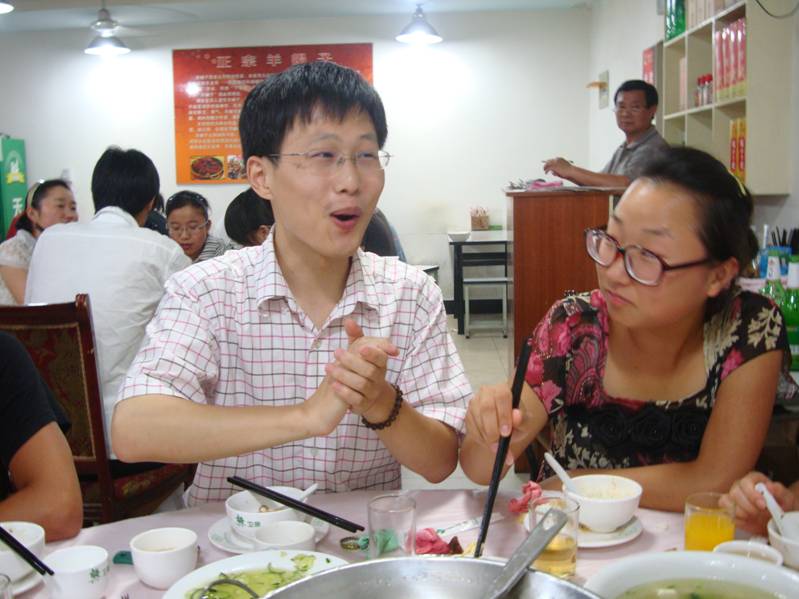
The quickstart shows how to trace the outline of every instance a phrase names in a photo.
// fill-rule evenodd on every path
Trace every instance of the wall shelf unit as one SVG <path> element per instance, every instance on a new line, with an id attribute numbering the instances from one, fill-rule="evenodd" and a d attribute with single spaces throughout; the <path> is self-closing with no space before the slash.
<path id="1" fill-rule="evenodd" d="M 730 167 L 730 122 L 736 119 L 746 118 L 746 184 L 755 195 L 785 195 L 791 193 L 791 79 L 793 71 L 793 19 L 776 20 L 767 15 L 755 0 L 743 0 L 663 44 L 663 82 L 661 91 L 663 115 L 661 134 L 671 145 L 687 145 L 708 151 Z M 739 95 L 720 98 L 717 94 L 711 103 L 694 107 L 693 92 L 697 78 L 707 73 L 713 73 L 714 88 L 720 77 L 716 72 L 715 56 L 717 33 L 743 17 L 746 23 L 746 81 L 737 91 Z M 680 61 L 684 61 L 686 85 L 680 86 Z"/>

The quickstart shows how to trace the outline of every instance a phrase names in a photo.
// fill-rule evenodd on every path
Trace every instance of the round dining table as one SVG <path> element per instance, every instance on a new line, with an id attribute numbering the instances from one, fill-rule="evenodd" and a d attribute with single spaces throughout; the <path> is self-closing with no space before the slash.
<path id="1" fill-rule="evenodd" d="M 150 529 L 169 526 L 190 528 L 198 534 L 200 550 L 197 568 L 234 555 L 214 546 L 209 539 L 209 529 L 226 515 L 224 503 L 213 503 L 178 511 L 166 512 L 85 528 L 73 539 L 46 544 L 44 555 L 63 547 L 88 544 L 101 546 L 109 552 L 109 560 L 118 552 L 129 550 L 129 542 L 136 534 Z M 683 514 L 640 509 L 635 513 L 643 529 L 637 537 L 624 543 L 608 547 L 580 548 L 577 555 L 577 573 L 574 580 L 579 584 L 611 562 L 632 554 L 681 549 L 683 544 Z M 485 489 L 464 490 L 419 490 L 406 492 L 416 499 L 417 530 L 422 528 L 445 529 L 459 523 L 482 516 L 486 495 Z M 509 511 L 509 501 L 513 496 L 500 490 L 493 513 L 502 515 L 490 525 L 483 551 L 485 557 L 508 558 L 527 535 L 521 517 Z M 307 500 L 309 504 L 366 527 L 368 500 L 385 491 L 357 491 L 331 494 L 315 494 Z M 163 596 L 164 591 L 151 588 L 139 581 L 131 564 L 111 564 L 106 599 L 155 599 Z M 366 554 L 359 550 L 349 551 L 342 548 L 340 540 L 353 534 L 331 525 L 328 534 L 318 542 L 317 551 L 337 556 L 349 562 L 366 560 Z M 479 525 L 456 534 L 461 545 L 465 549 L 478 538 Z M 46 598 L 48 593 L 44 584 L 39 585 L 17 596 L 25 599 Z M 447 543 L 452 535 L 444 533 L 443 538 Z"/>

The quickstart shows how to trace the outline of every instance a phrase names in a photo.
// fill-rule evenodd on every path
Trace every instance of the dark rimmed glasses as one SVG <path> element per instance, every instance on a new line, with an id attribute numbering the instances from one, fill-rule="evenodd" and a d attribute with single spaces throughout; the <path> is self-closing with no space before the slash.
<path id="1" fill-rule="evenodd" d="M 670 264 L 658 255 L 638 245 L 629 245 L 623 248 L 615 238 L 602 229 L 590 228 L 584 231 L 587 253 L 596 263 L 603 267 L 609 267 L 615 260 L 618 254 L 622 255 L 625 269 L 628 275 L 634 280 L 646 286 L 656 286 L 661 282 L 663 274 L 668 271 L 682 269 L 706 264 L 713 261 L 710 257 L 699 260 L 677 264 Z"/>
<path id="2" fill-rule="evenodd" d="M 315 150 L 299 153 L 291 153 L 269 154 L 270 158 L 291 157 L 301 157 L 301 165 L 315 175 L 322 176 L 330 176 L 348 160 L 351 160 L 358 170 L 363 173 L 376 173 L 386 168 L 390 161 L 392 155 L 385 151 L 364 151 L 349 155 L 335 151 L 326 151 Z"/>

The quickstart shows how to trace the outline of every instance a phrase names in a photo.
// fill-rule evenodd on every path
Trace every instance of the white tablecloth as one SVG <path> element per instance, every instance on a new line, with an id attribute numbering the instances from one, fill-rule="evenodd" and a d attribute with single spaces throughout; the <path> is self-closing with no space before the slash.
<path id="1" fill-rule="evenodd" d="M 166 526 L 186 527 L 197 532 L 201 549 L 198 567 L 233 555 L 213 546 L 208 539 L 208 529 L 225 514 L 224 504 L 216 503 L 190 509 L 152 515 L 84 529 L 74 539 L 46 545 L 45 554 L 62 547 L 84 544 L 98 545 L 107 549 L 111 558 L 117 551 L 129 549 L 129 539 L 146 530 Z M 615 547 L 578 550 L 577 582 L 582 582 L 609 562 L 631 554 L 682 548 L 682 514 L 639 509 L 637 515 L 645 530 L 636 540 Z M 471 490 L 410 491 L 417 501 L 417 528 L 443 528 L 482 514 L 486 492 Z M 499 493 L 494 509 L 506 518 L 491 525 L 483 552 L 485 556 L 508 557 L 523 539 L 526 533 L 518 517 L 507 511 L 510 495 Z M 379 492 L 364 491 L 312 496 L 308 503 L 366 526 L 368 500 Z M 163 592 L 146 586 L 138 580 L 132 566 L 111 564 L 107 599 L 119 599 L 122 593 L 128 593 L 131 599 L 161 598 Z M 366 559 L 363 553 L 342 550 L 339 540 L 352 534 L 331 525 L 330 533 L 317 545 L 317 551 L 337 555 L 350 562 Z M 457 534 L 463 548 L 475 540 L 479 532 L 477 528 Z M 48 597 L 44 584 L 19 596 L 27 599 Z"/>

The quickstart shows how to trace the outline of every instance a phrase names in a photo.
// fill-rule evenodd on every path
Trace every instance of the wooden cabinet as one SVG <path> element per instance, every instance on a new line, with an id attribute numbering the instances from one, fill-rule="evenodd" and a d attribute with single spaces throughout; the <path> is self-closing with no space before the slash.
<path id="1" fill-rule="evenodd" d="M 730 167 L 730 123 L 743 118 L 746 122 L 746 156 L 745 183 L 755 195 L 782 195 L 791 193 L 792 115 L 793 30 L 796 19 L 776 19 L 769 16 L 755 0 L 744 0 L 689 29 L 686 33 L 664 43 L 661 109 L 664 113 L 661 134 L 672 145 L 689 145 L 709 152 Z M 697 78 L 712 72 L 714 85 L 720 80 L 715 58 L 719 33 L 740 19 L 745 19 L 746 35 L 746 79 L 734 95 L 724 97 L 714 94 L 713 101 L 701 106 L 695 106 L 693 94 Z M 792 0 L 779 0 L 767 3 L 770 10 L 777 13 L 787 13 L 796 3 Z M 683 64 L 685 84 L 681 86 L 681 62 Z"/>
<path id="2" fill-rule="evenodd" d="M 566 290 L 585 291 L 593 289 L 597 286 L 595 264 L 586 254 L 583 230 L 606 224 L 614 195 L 620 195 L 624 189 L 563 188 L 559 190 L 508 192 L 508 223 L 509 257 L 512 275 L 511 314 L 513 346 L 511 350 L 510 363 L 515 365 L 515 357 L 524 338 L 530 335 L 537 324 L 555 301 L 561 298 Z"/>

